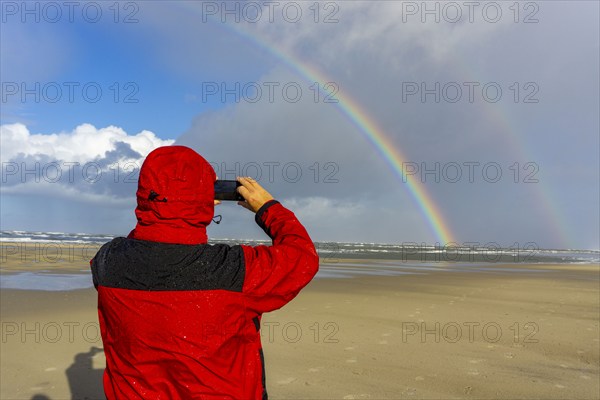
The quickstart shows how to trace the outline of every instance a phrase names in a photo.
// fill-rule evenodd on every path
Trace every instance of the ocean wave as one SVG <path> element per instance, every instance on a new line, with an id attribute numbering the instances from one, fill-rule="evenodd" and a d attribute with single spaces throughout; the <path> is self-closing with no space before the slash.
<path id="1" fill-rule="evenodd" d="M 471 247 L 458 245 L 448 246 L 421 244 L 416 243 L 408 244 L 369 243 L 365 242 L 354 243 L 343 242 L 317 242 L 315 245 L 319 254 L 328 258 L 333 258 L 337 255 L 344 258 L 368 258 L 446 262 L 486 262 L 519 263 L 558 263 L 575 264 L 596 263 L 600 262 L 600 251 L 596 250 L 568 249 L 552 249 L 508 248 L 475 246 Z M 38 231 L 32 232 L 17 230 L 5 230 L 0 232 L 0 242 L 39 243 L 99 244 L 107 242 L 120 235 L 85 233 L 45 232 Z M 231 245 L 244 244 L 256 246 L 271 244 L 270 240 L 255 239 L 211 238 L 208 244 L 223 243 Z"/>

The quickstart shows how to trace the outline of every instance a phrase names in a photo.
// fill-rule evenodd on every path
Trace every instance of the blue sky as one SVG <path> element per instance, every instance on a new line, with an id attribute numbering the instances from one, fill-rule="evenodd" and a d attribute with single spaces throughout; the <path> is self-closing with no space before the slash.
<path id="1" fill-rule="evenodd" d="M 38 129 L 42 132 L 57 132 L 71 129 L 85 121 L 99 127 L 111 125 L 120 126 L 130 133 L 148 129 L 165 138 L 175 138 L 187 129 L 192 118 L 207 109 L 223 107 L 223 102 L 205 103 L 194 102 L 188 95 L 198 92 L 196 83 L 170 70 L 151 48 L 152 36 L 138 23 L 114 24 L 106 6 L 102 8 L 107 16 L 95 24 L 88 23 L 80 17 L 71 22 L 65 17 L 58 23 L 24 24 L 10 16 L 3 25 L 3 38 L 8 42 L 12 34 L 25 39 L 18 47 L 29 47 L 24 53 L 2 57 L 7 66 L 3 66 L 4 77 L 13 75 L 11 56 L 17 56 L 14 68 L 36 62 L 36 40 L 39 35 L 50 35 L 56 50 L 63 54 L 64 59 L 55 61 L 59 66 L 51 73 L 47 74 L 43 65 L 32 66 L 30 76 L 21 76 L 18 70 L 13 72 L 18 78 L 7 82 L 26 82 L 28 89 L 35 88 L 36 83 L 42 86 L 39 92 L 55 83 L 63 90 L 62 95 L 55 95 L 56 91 L 49 91 L 48 99 L 36 103 L 34 95 L 26 95 L 25 105 L 21 100 L 20 92 L 8 97 L 3 116 L 5 122 L 28 120 L 33 130 Z M 69 96 L 69 87 L 73 87 L 73 102 Z M 36 32 L 27 32 L 33 24 Z M 101 87 L 102 93 L 97 95 L 96 87 Z M 23 108 L 14 115 L 11 111 Z M 84 87 L 88 87 L 89 93 L 84 91 Z M 57 96 L 59 101 L 52 102 Z M 46 78 L 41 81 L 38 76 Z"/>
<path id="2" fill-rule="evenodd" d="M 40 15 L 24 13 L 20 2 L 2 2 L 1 46 L 3 187 L 1 194 L 2 229 L 38 230 L 124 234 L 132 227 L 135 184 L 108 179 L 112 170 L 105 170 L 101 181 L 91 185 L 87 181 L 40 183 L 9 174 L 8 166 L 58 162 L 138 163 L 155 146 L 175 142 L 193 147 L 209 160 L 232 170 L 259 165 L 265 185 L 301 217 L 316 241 L 433 242 L 437 240 L 410 193 L 359 129 L 334 105 L 314 101 L 310 82 L 277 54 L 293 55 L 297 65 L 316 67 L 362 107 L 412 163 L 429 167 L 469 163 L 501 166 L 502 179 L 492 183 L 479 173 L 473 182 L 421 177 L 422 183 L 441 210 L 458 242 L 497 243 L 504 246 L 534 242 L 540 247 L 599 248 L 599 234 L 598 4 L 594 2 L 536 2 L 537 8 L 521 9 L 518 16 L 502 2 L 502 18 L 494 22 L 478 8 L 472 20 L 449 21 L 451 14 L 441 14 L 439 22 L 398 2 L 322 2 L 317 22 L 310 2 L 282 2 L 270 22 L 264 13 L 255 23 L 248 3 L 239 2 L 238 23 L 234 14 L 223 13 L 221 2 L 121 2 L 118 23 L 114 23 L 114 2 L 98 2 L 103 16 L 94 24 L 76 11 L 70 22 L 65 8 L 56 23 L 47 2 L 36 2 Z M 449 101 L 447 96 L 436 102 L 433 95 L 403 97 L 407 82 L 466 88 L 465 82 L 476 82 L 479 88 L 492 82 L 503 89 L 501 101 L 489 103 L 476 91 L 474 101 Z M 227 203 L 218 210 L 228 222 L 208 229 L 212 237 L 263 237 L 245 211 Z M 214 84 L 230 87 L 249 85 L 267 90 L 269 82 L 277 84 L 274 101 L 242 99 L 235 103 L 233 95 L 203 95 L 203 90 Z M 303 89 L 301 101 L 291 102 L 282 97 L 281 87 L 291 82 Z M 303 17 L 294 22 L 280 10 L 286 5 L 303 8 Z M 284 165 L 302 169 L 302 178 L 294 183 L 283 174 Z M 21 85 L 38 92 L 22 97 Z M 523 182 L 530 172 L 539 182 Z M 217 14 L 208 16 L 208 6 L 217 8 Z M 54 103 L 57 87 L 62 89 L 62 96 Z M 73 102 L 69 98 L 68 87 L 74 87 Z M 276 174 L 268 181 L 269 164 Z M 78 11 L 89 3 L 77 1 Z M 523 23 L 526 15 L 538 22 Z M 328 173 L 338 182 L 324 181 Z M 137 21 L 123 22 L 128 14 Z M 96 88 L 103 90 L 95 103 Z M 520 173 L 514 183 L 515 164 Z M 335 22 L 324 23 L 329 14 Z"/>

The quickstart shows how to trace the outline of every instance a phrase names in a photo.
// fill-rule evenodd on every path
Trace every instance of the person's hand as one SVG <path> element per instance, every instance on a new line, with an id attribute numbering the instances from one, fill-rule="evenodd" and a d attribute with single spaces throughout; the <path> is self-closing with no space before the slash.
<path id="1" fill-rule="evenodd" d="M 237 188 L 238 193 L 246 200 L 244 201 L 238 201 L 238 204 L 255 213 L 267 202 L 274 199 L 272 195 L 268 192 L 252 178 L 248 177 L 238 177 L 237 181 L 243 185 Z"/>

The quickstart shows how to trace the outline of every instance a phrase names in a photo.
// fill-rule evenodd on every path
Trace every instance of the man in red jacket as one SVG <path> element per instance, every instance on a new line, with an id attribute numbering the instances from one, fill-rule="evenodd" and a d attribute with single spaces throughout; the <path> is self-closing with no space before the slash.
<path id="1" fill-rule="evenodd" d="M 137 194 L 137 225 L 127 238 L 117 238 L 101 247 L 91 263 L 94 284 L 98 291 L 98 313 L 106 361 L 103 383 L 107 399 L 166 399 L 267 399 L 264 363 L 259 331 L 262 313 L 278 309 L 294 298 L 318 271 L 318 255 L 308 233 L 295 216 L 251 178 L 237 178 L 242 185 L 238 190 L 245 200 L 237 203 L 254 212 L 256 222 L 272 240 L 272 246 L 259 246 L 207 244 L 206 227 L 213 219 L 215 172 L 207 161 L 191 149 L 180 145 L 157 148 L 148 155 L 140 171 Z"/>

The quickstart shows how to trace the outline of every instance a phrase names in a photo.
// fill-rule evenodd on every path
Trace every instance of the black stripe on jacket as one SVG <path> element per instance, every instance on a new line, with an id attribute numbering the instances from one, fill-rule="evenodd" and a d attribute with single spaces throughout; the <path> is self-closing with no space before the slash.
<path id="1" fill-rule="evenodd" d="M 94 285 L 117 288 L 154 291 L 189 290 L 225 290 L 241 292 L 244 283 L 245 269 L 242 247 L 222 244 L 210 245 L 206 244 L 196 245 L 169 244 L 119 237 L 104 245 L 98 252 L 91 263 Z"/>

